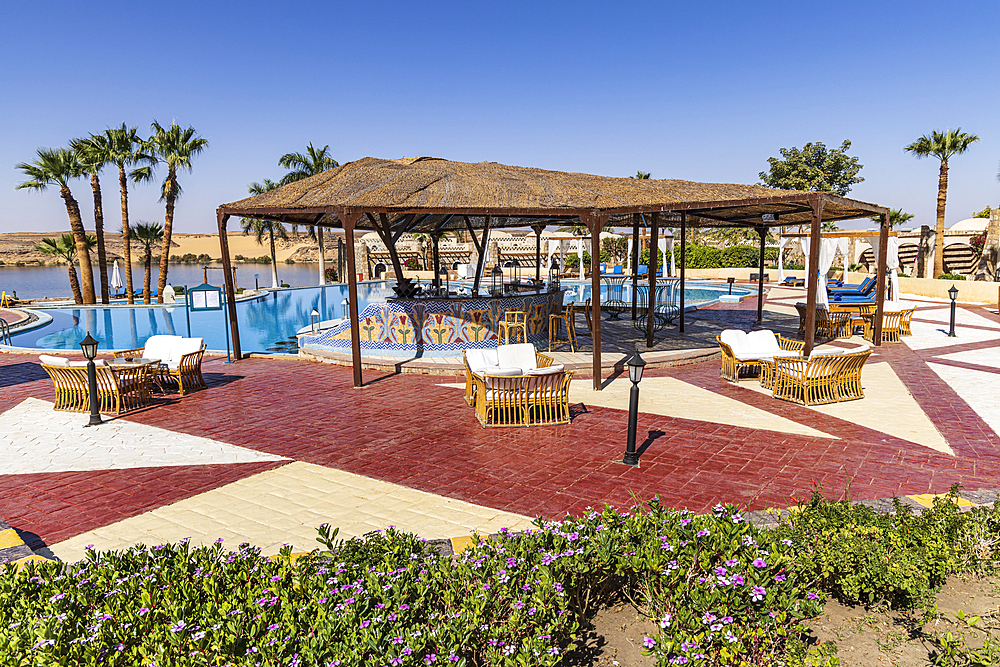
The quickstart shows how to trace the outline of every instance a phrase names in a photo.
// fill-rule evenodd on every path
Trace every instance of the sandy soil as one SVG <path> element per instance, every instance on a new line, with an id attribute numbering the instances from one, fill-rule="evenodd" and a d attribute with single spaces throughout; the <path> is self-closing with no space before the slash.
<path id="1" fill-rule="evenodd" d="M 12 265 L 18 262 L 33 263 L 38 261 L 51 263 L 51 258 L 33 249 L 44 237 L 55 238 L 66 231 L 37 233 L 29 232 L 0 234 L 0 263 Z M 171 256 L 178 256 L 191 253 L 196 255 L 207 254 L 214 258 L 221 257 L 218 233 L 206 234 L 176 234 L 172 235 Z M 294 255 L 295 261 L 316 261 L 317 246 L 303 235 L 299 239 L 287 241 L 276 240 L 276 256 L 279 263 Z M 269 254 L 269 244 L 258 245 L 252 236 L 246 236 L 239 232 L 228 232 L 228 237 L 231 256 L 242 255 L 248 257 L 256 257 Z M 123 246 L 120 234 L 105 233 L 109 261 L 122 258 Z M 331 259 L 336 247 L 336 239 L 327 233 L 325 247 L 327 257 Z M 134 262 L 139 259 L 136 246 L 133 242 L 132 249 Z"/>

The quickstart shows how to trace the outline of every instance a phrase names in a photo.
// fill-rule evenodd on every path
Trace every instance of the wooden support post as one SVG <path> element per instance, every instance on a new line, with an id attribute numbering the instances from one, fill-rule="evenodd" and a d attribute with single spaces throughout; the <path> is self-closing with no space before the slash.
<path id="1" fill-rule="evenodd" d="M 431 235 L 432 241 L 432 245 L 433 279 L 433 284 L 435 288 L 439 290 L 441 286 L 441 282 L 439 272 L 440 265 L 439 260 L 439 242 L 441 234 L 439 233 L 434 233 Z"/>
<path id="2" fill-rule="evenodd" d="M 488 215 L 485 218 L 483 235 L 479 244 L 479 251 L 476 271 L 474 279 L 473 296 L 478 296 L 485 256 L 489 246 L 489 233 L 492 217 Z"/>
<path id="3" fill-rule="evenodd" d="M 658 242 L 659 212 L 651 213 L 650 232 L 649 259 L 647 268 L 648 274 L 649 289 L 647 302 L 646 325 L 646 344 L 648 348 L 654 346 L 654 322 L 656 299 L 656 285 Z"/>
<path id="4" fill-rule="evenodd" d="M 535 256 L 536 262 L 536 273 L 535 280 L 540 282 L 540 268 L 541 234 L 545 228 L 543 225 L 533 225 L 532 228 L 536 234 L 536 252 Z"/>
<path id="5" fill-rule="evenodd" d="M 226 229 L 229 215 L 217 212 L 221 255 L 223 266 L 224 281 L 230 327 L 230 332 L 232 337 L 233 355 L 236 360 L 242 359 L 242 353 L 240 343 L 235 296 L 235 278 L 231 262 Z M 189 295 L 185 294 L 186 300 Z"/>
<path id="6" fill-rule="evenodd" d="M 640 242 L 639 234 L 640 228 L 641 214 L 635 213 L 633 217 L 632 254 L 631 261 L 633 277 L 632 275 L 632 292 L 631 315 L 633 322 L 637 317 L 637 298 L 638 276 L 638 266 L 640 254 L 639 246 Z"/>
<path id="7" fill-rule="evenodd" d="M 762 323 L 762 311 L 764 292 L 765 247 L 765 241 L 767 232 L 767 228 L 762 226 L 757 228 L 757 232 L 760 238 L 759 272 L 758 277 L 759 281 L 758 292 L 757 323 Z"/>
<path id="8" fill-rule="evenodd" d="M 595 391 L 600 391 L 602 387 L 601 344 L 601 303 L 600 280 L 600 231 L 609 218 L 609 214 L 593 214 L 581 216 L 581 221 L 589 228 L 591 235 L 591 285 L 592 289 L 591 310 L 591 320 L 593 327 L 591 334 L 593 346 L 593 387 Z"/>
<path id="9" fill-rule="evenodd" d="M 679 333 L 683 334 L 685 330 L 685 290 L 686 268 L 686 212 L 681 212 L 681 249 L 680 256 L 681 262 L 679 292 Z"/>
<path id="10" fill-rule="evenodd" d="M 813 350 L 816 325 L 816 311 L 818 276 L 818 263 L 821 238 L 820 234 L 822 218 L 822 212 L 825 202 L 822 198 L 810 203 L 813 210 L 810 238 L 810 246 L 805 278 L 807 290 L 807 308 L 804 338 L 805 342 L 803 356 L 808 357 Z"/>
<path id="11" fill-rule="evenodd" d="M 874 325 L 874 336 L 873 345 L 880 346 L 882 342 L 882 330 L 886 280 L 887 266 L 889 219 L 888 214 L 881 214 L 879 252 L 877 264 L 876 311 Z"/>
<path id="12" fill-rule="evenodd" d="M 354 231 L 356 222 L 361 217 L 361 213 L 349 213 L 345 212 L 338 215 L 344 228 L 347 254 L 349 301 L 349 311 L 351 338 L 353 377 L 353 384 L 355 388 L 363 387 L 360 344 L 360 329 L 358 303 L 357 276 L 355 254 Z"/>

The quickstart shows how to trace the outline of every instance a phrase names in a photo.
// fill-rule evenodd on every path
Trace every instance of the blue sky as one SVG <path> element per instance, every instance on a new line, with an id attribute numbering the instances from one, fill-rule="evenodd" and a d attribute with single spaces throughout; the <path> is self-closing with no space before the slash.
<path id="1" fill-rule="evenodd" d="M 938 161 L 906 155 L 901 147 L 933 129 L 961 127 L 982 137 L 970 152 L 951 161 L 947 225 L 1000 202 L 1000 115 L 996 107 L 1000 62 L 994 29 L 1000 18 L 1000 2 L 715 2 L 685 3 L 537 2 L 300 2 L 296 3 L 174 2 L 167 9 L 140 3 L 14 3 L 6 8 L 0 35 L 0 231 L 52 231 L 69 227 L 59 192 L 32 193 L 13 189 L 22 177 L 12 166 L 33 158 L 36 147 L 64 145 L 71 138 L 126 122 L 147 133 L 151 120 L 193 125 L 211 144 L 181 181 L 185 191 L 174 220 L 177 232 L 211 231 L 216 205 L 245 197 L 248 182 L 282 175 L 276 158 L 308 144 L 329 145 L 336 160 L 429 155 L 464 161 L 484 161 L 619 176 L 650 170 L 654 177 L 753 184 L 779 149 L 817 140 L 833 147 L 850 138 L 866 179 L 849 196 L 915 213 L 917 225 L 934 222 Z M 157 189 L 147 184 L 131 193 L 132 220 L 163 220 Z M 107 227 L 120 225 L 116 175 L 109 170 L 103 178 Z M 92 223 L 89 184 L 81 179 L 72 185 L 89 227 Z"/>

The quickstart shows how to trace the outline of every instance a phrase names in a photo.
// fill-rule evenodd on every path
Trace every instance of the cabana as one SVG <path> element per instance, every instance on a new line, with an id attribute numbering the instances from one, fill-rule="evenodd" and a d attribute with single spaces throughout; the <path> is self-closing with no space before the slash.
<path id="1" fill-rule="evenodd" d="M 425 232 L 436 240 L 447 231 L 468 230 L 480 254 L 474 284 L 479 288 L 490 229 L 531 227 L 539 230 L 546 225 L 584 224 L 590 231 L 592 267 L 593 376 L 595 390 L 601 389 L 600 231 L 607 225 L 632 228 L 635 239 L 643 217 L 649 222 L 651 247 L 657 247 L 660 226 L 680 226 L 681 299 L 680 330 L 684 332 L 683 303 L 684 254 L 686 227 L 744 227 L 756 229 L 761 239 L 761 275 L 764 267 L 764 238 L 769 228 L 811 224 L 810 266 L 817 266 L 821 222 L 881 216 L 883 239 L 888 231 L 888 209 L 825 192 L 785 191 L 754 185 L 702 183 L 678 180 L 615 178 L 504 165 L 496 163 L 465 163 L 427 157 L 384 159 L 366 157 L 250 198 L 219 206 L 217 214 L 234 350 L 238 359 L 241 355 L 226 228 L 230 216 L 251 217 L 295 224 L 344 229 L 346 236 L 354 385 L 362 386 L 354 230 L 375 230 L 389 249 L 397 277 L 403 275 L 393 244 L 405 232 Z M 817 280 L 808 282 L 809 325 L 806 330 L 805 355 L 813 348 Z M 876 325 L 880 332 L 886 243 L 881 243 L 879 257 L 879 304 Z M 655 286 L 656 254 L 652 252 L 647 274 L 651 289 Z M 647 344 L 652 345 L 653 309 L 648 309 Z M 638 246 L 633 243 L 631 266 L 637 266 Z M 759 286 L 758 319 L 762 305 L 763 279 Z M 477 240 L 474 229 L 483 230 Z"/>

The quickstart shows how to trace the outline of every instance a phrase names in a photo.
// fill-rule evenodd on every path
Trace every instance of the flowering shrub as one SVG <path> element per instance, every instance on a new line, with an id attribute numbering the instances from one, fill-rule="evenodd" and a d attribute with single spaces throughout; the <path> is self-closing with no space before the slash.
<path id="1" fill-rule="evenodd" d="M 704 517 L 663 508 L 654 499 L 647 508 L 605 509 L 557 522 L 537 521 L 533 529 L 481 541 L 455 558 L 433 554 L 415 537 L 392 529 L 360 539 L 336 541 L 336 530 L 321 526 L 319 540 L 327 549 L 292 560 L 287 550 L 270 560 L 246 544 L 230 553 L 219 544 L 193 549 L 186 543 L 103 553 L 91 551 L 79 564 L 46 563 L 0 577 L 0 665 L 188 665 L 445 666 L 452 667 L 557 665 L 572 646 L 581 620 L 609 602 L 629 599 L 658 624 L 657 634 L 643 638 L 645 650 L 661 665 L 742 665 L 797 664 L 810 660 L 802 642 L 805 620 L 818 614 L 823 597 L 811 584 L 820 577 L 813 560 L 801 556 L 812 533 L 801 524 L 770 533 L 747 523 L 734 506 L 720 505 Z"/>

